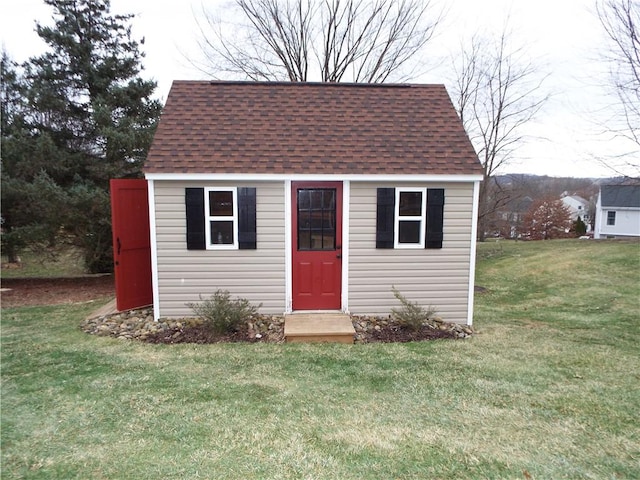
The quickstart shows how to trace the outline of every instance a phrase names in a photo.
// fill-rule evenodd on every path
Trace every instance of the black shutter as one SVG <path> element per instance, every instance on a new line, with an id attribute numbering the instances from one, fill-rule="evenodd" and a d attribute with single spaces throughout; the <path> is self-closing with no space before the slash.
<path id="1" fill-rule="evenodd" d="M 238 237 L 239 249 L 256 249 L 256 188 L 238 188 Z"/>
<path id="2" fill-rule="evenodd" d="M 426 224 L 426 248 L 432 249 L 437 249 L 442 248 L 443 240 L 443 221 L 444 199 L 444 189 L 427 189 L 427 201 Z"/>
<path id="3" fill-rule="evenodd" d="M 206 248 L 205 243 L 205 209 L 204 188 L 185 188 L 186 219 L 186 237 L 187 249 L 192 250 L 203 250 Z"/>
<path id="4" fill-rule="evenodd" d="M 376 229 L 376 248 L 383 249 L 392 249 L 394 246 L 394 227 L 395 205 L 395 188 L 377 188 L 377 206 Z"/>

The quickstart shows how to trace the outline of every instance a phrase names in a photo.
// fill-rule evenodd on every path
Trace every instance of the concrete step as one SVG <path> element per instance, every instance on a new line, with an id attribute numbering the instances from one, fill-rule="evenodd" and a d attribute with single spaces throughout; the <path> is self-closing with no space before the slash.
<path id="1" fill-rule="evenodd" d="M 286 342 L 302 342 L 311 343 L 322 342 L 343 343 L 354 344 L 355 331 L 349 315 L 337 313 L 295 313 L 285 316 L 284 334 Z"/>

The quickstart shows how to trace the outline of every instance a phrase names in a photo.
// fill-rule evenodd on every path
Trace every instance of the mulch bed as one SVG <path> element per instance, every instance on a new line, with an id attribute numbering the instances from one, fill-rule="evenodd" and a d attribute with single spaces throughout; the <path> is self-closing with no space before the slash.
<path id="1" fill-rule="evenodd" d="M 182 343 L 205 344 L 222 343 L 253 342 L 258 342 L 262 339 L 255 336 L 251 337 L 247 330 L 239 331 L 227 334 L 216 334 L 204 325 L 170 329 L 150 335 L 144 341 L 148 343 L 159 344 L 173 344 Z"/>
<path id="2" fill-rule="evenodd" d="M 454 339 L 458 338 L 457 334 L 453 331 L 434 329 L 425 325 L 420 329 L 414 330 L 403 327 L 390 325 L 383 327 L 378 331 L 367 332 L 365 335 L 365 343 L 375 343 L 373 342 L 390 343 L 394 342 L 399 343 L 418 341 L 433 340 L 442 339 Z"/>
<path id="3" fill-rule="evenodd" d="M 170 328 L 146 337 L 145 342 L 157 344 L 168 344 L 189 343 L 202 344 L 248 342 L 252 343 L 261 342 L 283 342 L 283 334 L 281 326 L 269 334 L 256 336 L 256 332 L 249 328 L 245 328 L 229 334 L 217 334 L 213 332 L 204 325 L 195 325 Z M 366 331 L 359 330 L 356 335 L 356 343 L 399 343 L 445 339 L 461 339 L 459 331 L 451 330 L 443 330 L 426 325 L 416 330 L 392 324 L 386 325 L 379 325 L 378 329 L 374 328 L 375 320 L 370 318 L 371 323 Z M 363 322 L 362 317 L 358 321 Z"/>
<path id="4" fill-rule="evenodd" d="M 203 325 L 170 329 L 148 336 L 144 342 L 159 344 L 167 344 L 190 343 L 200 344 L 248 342 L 254 343 L 262 341 L 262 338 L 257 338 L 245 329 L 228 334 L 216 334 Z M 416 330 L 390 325 L 382 327 L 378 330 L 372 330 L 360 335 L 360 343 L 399 343 L 443 339 L 455 339 L 459 337 L 452 331 L 435 329 L 425 326 Z"/>

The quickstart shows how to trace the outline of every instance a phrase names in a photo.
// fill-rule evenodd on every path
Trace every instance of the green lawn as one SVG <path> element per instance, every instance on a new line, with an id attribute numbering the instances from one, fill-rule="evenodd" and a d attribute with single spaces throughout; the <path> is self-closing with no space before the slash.
<path id="1" fill-rule="evenodd" d="M 217 479 L 549 479 L 570 478 L 601 479 L 640 478 L 640 243 L 557 241 L 519 243 L 490 243 L 479 245 L 477 283 L 489 290 L 477 297 L 475 325 L 481 333 L 470 340 L 398 344 L 338 345 L 265 344 L 189 345 L 149 345 L 86 335 L 77 326 L 97 304 L 2 309 L 2 478 Z"/>
<path id="2" fill-rule="evenodd" d="M 29 277 L 43 277 L 76 276 L 85 274 L 84 266 L 84 262 L 81 251 L 75 247 L 68 245 L 62 244 L 48 250 L 37 253 L 27 250 L 20 254 L 21 261 L 19 265 L 10 265 L 6 264 L 8 259 L 4 256 L 0 257 L 3 267 L 0 273 L 2 278 Z"/>

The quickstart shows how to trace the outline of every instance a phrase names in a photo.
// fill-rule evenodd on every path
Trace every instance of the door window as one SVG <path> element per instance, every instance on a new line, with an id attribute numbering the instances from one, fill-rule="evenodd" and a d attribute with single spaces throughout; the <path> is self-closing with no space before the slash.
<path id="1" fill-rule="evenodd" d="M 308 189 L 298 189 L 297 194 L 297 231 L 298 250 L 309 251 L 335 250 L 336 246 L 336 189 L 327 189 L 312 188 Z"/>

